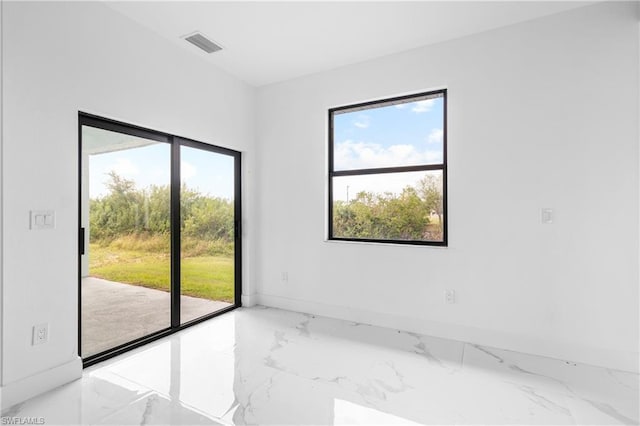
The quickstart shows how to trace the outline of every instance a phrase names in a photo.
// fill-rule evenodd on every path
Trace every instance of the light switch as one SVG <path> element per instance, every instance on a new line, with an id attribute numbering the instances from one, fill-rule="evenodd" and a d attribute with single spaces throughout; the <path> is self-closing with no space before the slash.
<path id="1" fill-rule="evenodd" d="M 549 208 L 542 208 L 541 211 L 541 220 L 542 224 L 552 224 L 554 219 L 553 214 L 553 209 Z"/>
<path id="2" fill-rule="evenodd" d="M 32 230 L 55 229 L 55 211 L 51 210 L 44 211 L 30 211 L 30 229 Z"/>

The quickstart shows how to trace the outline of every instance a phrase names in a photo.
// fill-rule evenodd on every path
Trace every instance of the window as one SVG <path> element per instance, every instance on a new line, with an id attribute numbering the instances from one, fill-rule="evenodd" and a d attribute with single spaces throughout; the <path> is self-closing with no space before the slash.
<path id="1" fill-rule="evenodd" d="M 446 185 L 447 176 L 446 149 L 447 130 L 446 125 L 446 89 L 431 92 L 329 109 L 329 240 L 361 241 L 447 246 L 447 208 Z"/>

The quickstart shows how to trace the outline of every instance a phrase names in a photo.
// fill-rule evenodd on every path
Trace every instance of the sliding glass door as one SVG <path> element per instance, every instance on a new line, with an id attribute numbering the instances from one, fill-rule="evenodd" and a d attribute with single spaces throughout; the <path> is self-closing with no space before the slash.
<path id="1" fill-rule="evenodd" d="M 181 183 L 180 200 L 181 232 L 181 261 L 180 266 L 181 276 L 181 323 L 186 323 L 202 316 L 233 305 L 235 298 L 235 208 L 234 157 L 218 152 L 205 151 L 191 146 L 180 146 L 180 171 Z"/>
<path id="2" fill-rule="evenodd" d="M 169 193 L 170 175 L 166 171 L 170 165 L 170 144 L 84 125 L 82 129 L 83 151 L 83 167 L 82 204 L 85 245 L 82 260 L 81 294 L 82 310 L 82 356 L 87 357 L 170 327 L 170 312 L 171 304 L 169 293 L 171 280 L 170 265 L 170 204 Z"/>
<path id="3" fill-rule="evenodd" d="M 79 272 L 80 314 L 79 352 L 84 361 L 99 360 L 179 329 L 183 326 L 240 306 L 240 196 L 240 153 L 233 151 L 80 113 L 80 253 Z"/>

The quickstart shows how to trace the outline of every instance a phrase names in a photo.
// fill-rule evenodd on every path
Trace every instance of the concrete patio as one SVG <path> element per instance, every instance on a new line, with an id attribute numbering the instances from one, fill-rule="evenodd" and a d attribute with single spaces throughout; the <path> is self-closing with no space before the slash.
<path id="1" fill-rule="evenodd" d="M 82 356 L 86 357 L 103 351 L 170 326 L 170 293 L 163 291 L 90 277 L 82 279 Z M 186 322 L 230 306 L 230 303 L 186 296 L 181 296 L 181 322 Z"/>

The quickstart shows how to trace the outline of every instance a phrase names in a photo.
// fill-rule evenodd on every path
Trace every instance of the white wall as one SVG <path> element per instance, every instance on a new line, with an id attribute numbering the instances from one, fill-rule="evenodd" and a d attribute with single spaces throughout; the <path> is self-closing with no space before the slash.
<path id="1" fill-rule="evenodd" d="M 42 3 L 5 1 L 2 22 L 4 39 L 3 60 L 3 187 L 3 235 L 2 374 L 3 406 L 80 375 L 81 364 L 78 357 L 77 336 L 78 119 L 79 110 L 243 151 L 245 193 L 251 192 L 255 157 L 253 136 L 254 89 L 214 68 L 190 52 L 181 50 L 98 2 Z M 28 212 L 33 209 L 51 209 L 56 211 L 56 229 L 51 231 L 29 231 Z M 245 226 L 245 291 L 251 294 L 251 227 Z M 49 322 L 50 342 L 44 345 L 31 347 L 31 326 Z M 245 224 L 253 221 L 251 199 L 245 198 Z"/>
<path id="2" fill-rule="evenodd" d="M 3 138 L 2 125 L 4 97 L 3 86 L 3 80 L 2 76 L 4 71 L 3 58 L 4 41 L 2 28 L 0 28 L 0 188 L 2 188 L 4 175 L 2 166 L 3 162 Z M 3 222 L 2 218 L 3 214 L 3 193 L 0 189 L 0 306 L 3 306 L 3 287 L 2 283 L 3 279 L 3 245 L 1 242 L 3 241 Z M 2 378 L 2 326 L 2 315 L 0 312 L 0 409 L 2 406 L 2 392 L 1 388 Z M 0 0 L 0 23 L 3 23 L 3 8 L 4 4 L 2 0 Z"/>
<path id="3" fill-rule="evenodd" d="M 638 12 L 636 3 L 605 3 L 266 87 L 258 91 L 256 139 L 260 165 L 258 172 L 257 299 L 258 303 L 405 329 L 542 355 L 629 370 L 638 370 L 638 184 Z M 442 248 L 325 242 L 327 108 L 442 87 L 449 88 L 449 248 Z M 541 225 L 540 208 L 553 207 L 557 216 L 554 225 Z M 444 305 L 443 289 L 456 289 L 459 303 Z M 281 281 L 281 271 L 288 271 L 289 283 Z"/>

